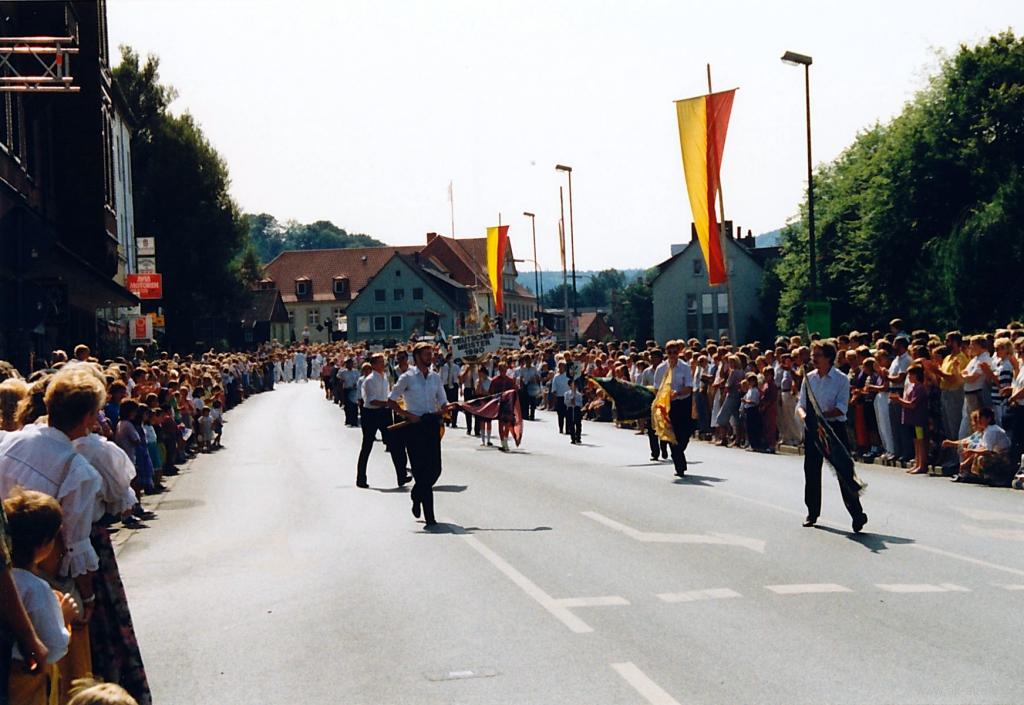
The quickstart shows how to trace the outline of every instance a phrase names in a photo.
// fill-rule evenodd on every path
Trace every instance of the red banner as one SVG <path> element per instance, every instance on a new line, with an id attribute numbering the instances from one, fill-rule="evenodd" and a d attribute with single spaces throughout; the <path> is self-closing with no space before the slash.
<path id="1" fill-rule="evenodd" d="M 147 300 L 158 299 L 162 299 L 162 275 L 153 273 L 155 274 L 129 274 L 127 277 L 127 288 L 140 299 Z"/>

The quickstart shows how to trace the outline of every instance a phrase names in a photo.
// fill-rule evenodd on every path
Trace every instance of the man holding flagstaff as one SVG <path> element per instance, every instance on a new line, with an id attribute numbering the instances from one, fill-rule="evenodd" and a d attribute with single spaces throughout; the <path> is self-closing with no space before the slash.
<path id="1" fill-rule="evenodd" d="M 442 472 L 441 455 L 441 432 L 443 417 L 454 405 L 448 403 L 440 375 L 430 369 L 433 356 L 433 344 L 422 342 L 415 345 L 412 355 L 414 366 L 400 376 L 388 399 L 388 406 L 396 415 L 401 416 L 407 425 L 397 431 L 404 435 L 412 473 L 415 483 L 412 489 L 412 513 L 418 519 L 422 513 L 427 527 L 436 525 L 433 501 L 433 487 Z M 397 403 L 401 399 L 404 405 Z"/>
<path id="2" fill-rule="evenodd" d="M 683 477 L 687 469 L 685 453 L 692 431 L 692 404 L 693 378 L 690 366 L 679 359 L 683 341 L 673 340 L 667 343 L 665 349 L 668 358 L 658 366 L 655 372 L 655 388 L 660 389 L 668 374 L 669 378 L 667 383 L 671 385 L 670 397 L 671 401 L 668 415 L 675 437 L 675 443 L 669 446 L 677 477 Z"/>

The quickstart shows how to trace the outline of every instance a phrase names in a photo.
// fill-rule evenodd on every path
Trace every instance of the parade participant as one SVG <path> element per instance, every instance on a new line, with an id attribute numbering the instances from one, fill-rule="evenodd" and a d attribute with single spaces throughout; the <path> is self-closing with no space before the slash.
<path id="1" fill-rule="evenodd" d="M 687 469 L 685 453 L 692 431 L 692 402 L 693 380 L 690 365 L 680 361 L 679 357 L 683 343 L 677 340 L 668 342 L 665 349 L 668 359 L 661 363 L 655 371 L 655 388 L 659 390 L 666 374 L 671 374 L 670 382 L 671 386 L 669 416 L 676 440 L 676 444 L 669 444 L 676 475 L 683 478 Z"/>
<path id="2" fill-rule="evenodd" d="M 668 443 L 659 439 L 655 430 L 655 424 L 652 418 L 647 431 L 652 461 L 656 461 L 668 458 Z M 660 387 L 663 376 L 657 377 L 657 370 L 661 367 L 664 357 L 663 351 L 659 348 L 654 348 L 650 351 L 651 365 L 651 374 L 650 379 L 651 385 L 656 392 Z"/>
<path id="3" fill-rule="evenodd" d="M 475 398 L 479 398 L 489 396 L 491 379 L 485 366 L 482 365 L 478 367 L 476 385 L 474 391 Z M 492 423 L 490 418 L 475 417 L 480 430 L 481 446 L 492 446 Z"/>
<path id="4" fill-rule="evenodd" d="M 463 389 L 463 397 L 466 402 L 471 401 L 476 398 L 475 386 L 477 374 L 477 365 L 473 364 L 467 364 L 462 366 L 459 374 L 459 382 Z M 481 419 L 471 414 L 467 413 L 466 424 L 466 435 L 481 436 Z M 448 391 L 446 388 L 446 396 Z"/>
<path id="5" fill-rule="evenodd" d="M 563 399 L 565 410 L 565 420 L 569 435 L 571 436 L 571 444 L 576 445 L 581 444 L 582 415 L 582 408 L 583 400 L 575 381 L 569 382 L 569 388 L 564 394 Z"/>
<path id="6" fill-rule="evenodd" d="M 358 427 L 357 400 L 357 390 L 360 373 L 354 366 L 354 360 L 351 356 L 344 361 L 344 369 L 340 371 L 338 375 L 342 388 L 342 403 L 345 415 L 345 425 L 349 427 Z"/>
<path id="7" fill-rule="evenodd" d="M 441 378 L 443 386 L 448 402 L 457 402 L 459 394 L 459 381 L 462 370 L 460 366 L 452 360 L 452 354 L 448 353 L 444 358 L 443 362 L 437 366 L 437 372 Z M 451 414 L 451 418 L 447 420 L 446 424 L 453 428 L 458 428 L 457 423 L 457 416 L 458 412 L 456 408 Z"/>
<path id="8" fill-rule="evenodd" d="M 306 356 L 303 349 L 301 347 L 293 356 L 294 381 L 297 381 L 307 382 L 307 371 Z"/>
<path id="9" fill-rule="evenodd" d="M 801 389 L 797 410 L 800 419 L 806 424 L 809 416 L 816 414 L 808 397 L 809 387 L 821 411 L 821 415 L 832 428 L 842 443 L 848 446 L 846 426 L 846 415 L 850 398 L 850 382 L 848 377 L 837 370 L 833 365 L 837 353 L 834 345 L 826 341 L 813 341 L 810 354 L 814 369 L 807 374 Z M 809 512 L 802 526 L 809 527 L 814 526 L 820 514 L 821 496 L 821 472 L 824 459 L 814 439 L 807 436 L 810 431 L 805 431 L 804 447 L 805 503 Z M 844 503 L 852 518 L 852 525 L 855 533 L 859 533 L 868 520 L 862 509 L 852 470 L 835 467 Z"/>
<path id="10" fill-rule="evenodd" d="M 537 398 L 540 393 L 540 382 L 538 369 L 534 367 L 532 355 L 526 354 L 520 360 L 520 366 L 516 380 L 519 391 L 521 408 L 524 420 L 535 420 L 535 410 L 537 403 Z"/>
<path id="11" fill-rule="evenodd" d="M 383 440 L 386 448 L 391 457 L 397 476 L 402 477 L 409 476 L 409 459 L 406 444 L 405 435 L 400 433 L 389 433 Z M 389 385 L 393 388 L 400 376 L 410 369 L 409 360 L 409 353 L 404 349 L 399 349 L 395 355 L 395 363 L 389 371 L 389 376 L 394 376 Z M 398 414 L 393 414 L 393 423 L 401 420 Z"/>
<path id="12" fill-rule="evenodd" d="M 434 347 L 429 343 L 418 343 L 413 349 L 413 360 L 415 367 L 402 374 L 389 396 L 389 406 L 393 412 L 410 423 L 400 430 L 406 441 L 413 477 L 415 481 L 412 491 L 412 513 L 416 518 L 420 518 L 421 508 L 426 527 L 434 526 L 436 522 L 433 498 L 433 487 L 442 472 L 441 453 L 441 432 L 442 414 L 450 410 L 440 377 L 437 373 L 429 370 Z M 401 399 L 404 407 L 397 402 Z"/>
<path id="13" fill-rule="evenodd" d="M 369 357 L 369 364 L 372 369 L 370 375 L 363 380 L 361 391 L 363 407 L 362 443 L 357 463 L 356 486 L 363 488 L 368 488 L 366 471 L 369 458 L 377 432 L 380 429 L 382 439 L 388 436 L 387 428 L 392 422 L 392 416 L 388 402 L 390 387 L 385 376 L 385 360 L 383 354 L 375 353 Z M 396 466 L 397 484 L 401 488 L 411 479 L 403 467 Z"/>
<path id="14" fill-rule="evenodd" d="M 551 391 L 555 398 L 555 409 L 557 416 L 559 434 L 568 432 L 565 428 L 566 416 L 565 394 L 568 392 L 570 387 L 567 372 L 567 364 L 563 361 L 559 361 L 557 366 L 558 372 L 551 380 Z"/>
<path id="15" fill-rule="evenodd" d="M 489 391 L 489 395 L 501 394 L 507 391 L 516 389 L 516 381 L 507 375 L 508 363 L 503 360 L 498 363 L 497 374 L 490 380 Z M 499 418 L 498 425 L 500 449 L 503 453 L 509 451 L 508 440 L 508 436 L 510 428 L 510 423 Z"/>

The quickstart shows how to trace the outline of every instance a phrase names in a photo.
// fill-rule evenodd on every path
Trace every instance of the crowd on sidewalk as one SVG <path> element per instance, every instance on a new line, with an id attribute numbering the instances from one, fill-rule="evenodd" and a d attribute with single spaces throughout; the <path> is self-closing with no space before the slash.
<path id="1" fill-rule="evenodd" d="M 220 449 L 226 411 L 254 393 L 274 388 L 274 352 L 181 356 L 162 353 L 147 361 L 145 349 L 136 349 L 134 357 L 99 362 L 85 345 L 78 345 L 71 356 L 56 350 L 46 367 L 24 378 L 7 363 L 0 363 L 0 495 L 4 509 L 0 519 L 0 702 L 55 705 L 84 702 L 150 703 L 152 699 L 110 533 L 156 517 L 142 508 L 141 495 L 163 493 L 165 479 L 196 454 Z"/>

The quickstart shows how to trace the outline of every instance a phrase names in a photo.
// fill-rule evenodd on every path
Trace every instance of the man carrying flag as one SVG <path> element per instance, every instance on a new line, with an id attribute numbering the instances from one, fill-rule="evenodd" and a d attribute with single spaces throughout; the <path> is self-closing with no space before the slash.
<path id="1" fill-rule="evenodd" d="M 665 384 L 669 400 L 668 420 L 674 435 L 674 441 L 669 438 L 671 455 L 677 476 L 683 477 L 687 469 L 685 453 L 692 431 L 692 401 L 693 383 L 692 372 L 689 365 L 680 359 L 680 353 L 683 345 L 682 341 L 672 340 L 666 344 L 665 351 L 668 359 L 661 363 L 655 371 L 655 386 L 660 391 Z"/>
<path id="2" fill-rule="evenodd" d="M 821 497 L 821 473 L 823 460 L 827 459 L 835 470 L 844 503 L 852 518 L 853 532 L 859 533 L 868 519 L 862 508 L 859 496 L 865 485 L 857 478 L 847 444 L 846 415 L 850 398 L 850 382 L 848 377 L 833 367 L 837 352 L 834 345 L 827 341 L 814 341 L 811 346 L 811 362 L 815 369 L 809 372 L 801 389 L 797 412 L 806 425 L 804 443 L 805 503 L 809 511 L 803 527 L 814 527 L 820 513 Z"/>

